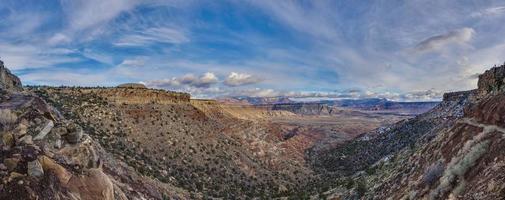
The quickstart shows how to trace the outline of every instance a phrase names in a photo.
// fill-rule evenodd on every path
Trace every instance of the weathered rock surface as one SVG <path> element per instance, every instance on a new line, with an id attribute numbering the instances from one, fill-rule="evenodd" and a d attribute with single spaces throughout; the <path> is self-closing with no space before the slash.
<path id="1" fill-rule="evenodd" d="M 5 90 L 19 91 L 22 90 L 22 85 L 20 79 L 16 76 L 11 73 L 4 65 L 3 61 L 0 60 L 0 89 Z"/>
<path id="2" fill-rule="evenodd" d="M 492 92 L 501 92 L 505 91 L 505 65 L 501 65 L 503 66 L 494 67 L 488 70 L 479 76 L 478 85 L 478 89 L 481 94 L 486 94 Z"/>

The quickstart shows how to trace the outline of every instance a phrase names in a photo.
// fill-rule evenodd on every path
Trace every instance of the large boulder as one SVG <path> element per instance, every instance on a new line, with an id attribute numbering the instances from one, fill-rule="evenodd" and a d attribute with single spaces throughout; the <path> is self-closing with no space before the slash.
<path id="1" fill-rule="evenodd" d="M 0 90 L 15 91 L 21 91 L 22 89 L 22 84 L 19 78 L 10 72 L 4 65 L 3 61 L 0 60 Z"/>

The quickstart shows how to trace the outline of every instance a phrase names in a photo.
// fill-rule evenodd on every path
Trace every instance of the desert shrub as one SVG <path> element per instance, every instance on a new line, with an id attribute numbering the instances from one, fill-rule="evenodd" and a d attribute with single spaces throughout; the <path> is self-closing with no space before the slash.
<path id="1" fill-rule="evenodd" d="M 18 118 L 16 114 L 9 109 L 0 109 L 0 123 L 4 126 L 2 127 L 9 129 L 7 128 L 12 128 L 13 124 L 14 125 Z"/>
<path id="2" fill-rule="evenodd" d="M 442 162 L 437 162 L 435 163 L 426 169 L 426 170 L 423 177 L 423 183 L 428 184 L 426 185 L 431 186 L 438 181 L 438 180 L 442 175 L 444 171 L 444 166 Z"/>
<path id="3" fill-rule="evenodd" d="M 476 161 L 486 152 L 489 145 L 490 141 L 486 140 L 487 141 L 478 142 L 473 145 L 469 150 L 459 157 L 453 159 L 449 164 L 443 175 L 440 180 L 440 185 L 430 194 L 432 198 L 436 198 L 451 190 L 453 187 L 455 182 L 459 179 L 459 184 L 456 188 L 457 193 L 464 191 L 465 181 L 464 176 L 469 169 L 474 166 Z"/>
<path id="4" fill-rule="evenodd" d="M 355 184 L 356 184 L 355 188 L 358 195 L 360 197 L 364 196 L 367 191 L 366 179 L 365 181 L 362 177 L 361 179 L 357 180 Z"/>

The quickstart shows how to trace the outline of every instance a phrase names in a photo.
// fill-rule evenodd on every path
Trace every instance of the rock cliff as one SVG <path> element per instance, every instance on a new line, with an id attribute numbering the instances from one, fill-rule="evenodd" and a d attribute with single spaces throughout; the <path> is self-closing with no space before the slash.
<path id="1" fill-rule="evenodd" d="M 20 79 L 16 76 L 11 73 L 4 65 L 3 61 L 0 60 L 0 89 L 3 90 L 9 90 L 18 91 L 22 90 L 22 85 Z"/>
<path id="2" fill-rule="evenodd" d="M 479 74 L 478 86 L 478 90 L 480 94 L 486 94 L 492 92 L 501 92 L 505 91 L 505 65 L 501 65 L 503 66 L 494 67 L 488 70 L 484 73 L 480 75 Z"/>

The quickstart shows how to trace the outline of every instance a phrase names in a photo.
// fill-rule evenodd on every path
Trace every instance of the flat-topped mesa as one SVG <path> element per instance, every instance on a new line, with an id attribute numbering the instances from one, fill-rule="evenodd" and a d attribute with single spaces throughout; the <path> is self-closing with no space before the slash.
<path id="1" fill-rule="evenodd" d="M 479 94 L 484 95 L 490 93 L 501 92 L 505 92 L 505 63 L 504 65 L 496 67 L 494 67 L 484 72 L 483 74 L 479 75 L 478 86 L 478 90 Z"/>
<path id="2" fill-rule="evenodd" d="M 125 84 L 121 84 L 116 87 L 119 88 L 124 88 L 139 89 L 147 89 L 147 88 L 144 84 L 138 83 L 123 83 Z"/>
<path id="3" fill-rule="evenodd" d="M 470 97 L 474 97 L 477 91 L 478 90 L 471 90 L 467 91 L 463 91 L 453 92 L 444 93 L 443 96 L 443 101 L 459 101 L 470 98 Z"/>
<path id="4" fill-rule="evenodd" d="M 4 65 L 3 61 L 0 60 L 0 90 L 13 91 L 21 91 L 22 89 L 22 84 L 19 78 L 10 72 Z"/>
<path id="5" fill-rule="evenodd" d="M 104 98 L 114 103 L 123 104 L 147 104 L 151 103 L 162 104 L 185 103 L 190 103 L 190 95 L 187 93 L 168 91 L 151 89 L 129 88 L 107 88 L 105 89 L 90 89 L 91 91 Z"/>

